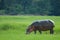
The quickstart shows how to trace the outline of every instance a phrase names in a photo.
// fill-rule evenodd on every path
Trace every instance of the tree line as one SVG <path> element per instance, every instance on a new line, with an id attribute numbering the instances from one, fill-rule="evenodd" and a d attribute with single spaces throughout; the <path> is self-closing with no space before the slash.
<path id="1" fill-rule="evenodd" d="M 0 15 L 27 15 L 25 14 L 30 15 L 30 14 L 33 15 L 52 15 L 59 16 L 60 14 L 60 0 L 0 0 Z"/>

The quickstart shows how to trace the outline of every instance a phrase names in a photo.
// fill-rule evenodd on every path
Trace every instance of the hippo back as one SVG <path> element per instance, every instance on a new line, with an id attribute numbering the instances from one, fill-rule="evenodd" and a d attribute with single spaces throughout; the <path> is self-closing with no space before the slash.
<path id="1" fill-rule="evenodd" d="M 37 29 L 40 29 L 38 28 L 43 29 L 52 29 L 54 26 L 54 22 L 51 20 L 41 20 L 39 21 L 39 20 L 34 22 L 30 25 L 33 26 Z"/>
<path id="2" fill-rule="evenodd" d="M 39 22 L 40 26 L 47 26 L 45 27 L 49 26 L 47 27 L 51 26 L 50 27 L 54 26 L 54 25 L 53 21 L 49 20 L 43 20 Z"/>

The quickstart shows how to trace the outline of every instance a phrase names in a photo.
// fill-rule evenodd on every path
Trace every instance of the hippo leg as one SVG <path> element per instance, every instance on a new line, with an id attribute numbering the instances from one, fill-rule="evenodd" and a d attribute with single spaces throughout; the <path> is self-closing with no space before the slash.
<path id="1" fill-rule="evenodd" d="M 39 33 L 42 34 L 42 31 L 39 30 Z"/>
<path id="2" fill-rule="evenodd" d="M 36 30 L 34 30 L 34 34 L 36 34 Z"/>
<path id="3" fill-rule="evenodd" d="M 52 28 L 50 31 L 50 34 L 53 34 L 54 32 L 54 30 Z"/>

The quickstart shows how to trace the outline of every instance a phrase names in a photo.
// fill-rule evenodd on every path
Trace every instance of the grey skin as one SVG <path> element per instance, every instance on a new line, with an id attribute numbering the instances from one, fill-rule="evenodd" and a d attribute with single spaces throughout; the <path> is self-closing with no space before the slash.
<path id="1" fill-rule="evenodd" d="M 44 31 L 50 30 L 50 34 L 53 34 L 54 32 L 53 27 L 54 29 L 54 25 L 55 26 L 53 21 L 51 20 L 41 20 L 33 22 L 31 25 L 29 25 L 26 31 L 26 34 L 30 34 L 33 30 L 35 35 L 37 30 L 38 31 L 40 32 L 41 35 L 43 30 Z"/>

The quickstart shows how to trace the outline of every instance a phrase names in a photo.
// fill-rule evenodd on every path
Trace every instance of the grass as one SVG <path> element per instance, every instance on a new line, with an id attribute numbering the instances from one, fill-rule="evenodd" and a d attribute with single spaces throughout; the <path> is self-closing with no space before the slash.
<path id="1" fill-rule="evenodd" d="M 60 40 L 60 16 L 0 16 L 0 40 Z M 54 21 L 55 23 L 55 28 L 54 29 L 55 33 L 53 35 L 49 34 L 49 31 L 44 32 L 41 34 L 39 34 L 38 30 L 36 35 L 32 32 L 31 34 L 27 35 L 25 33 L 26 29 L 28 26 L 29 25 L 34 21 L 37 20 L 43 20 L 44 19 L 50 19 Z"/>

